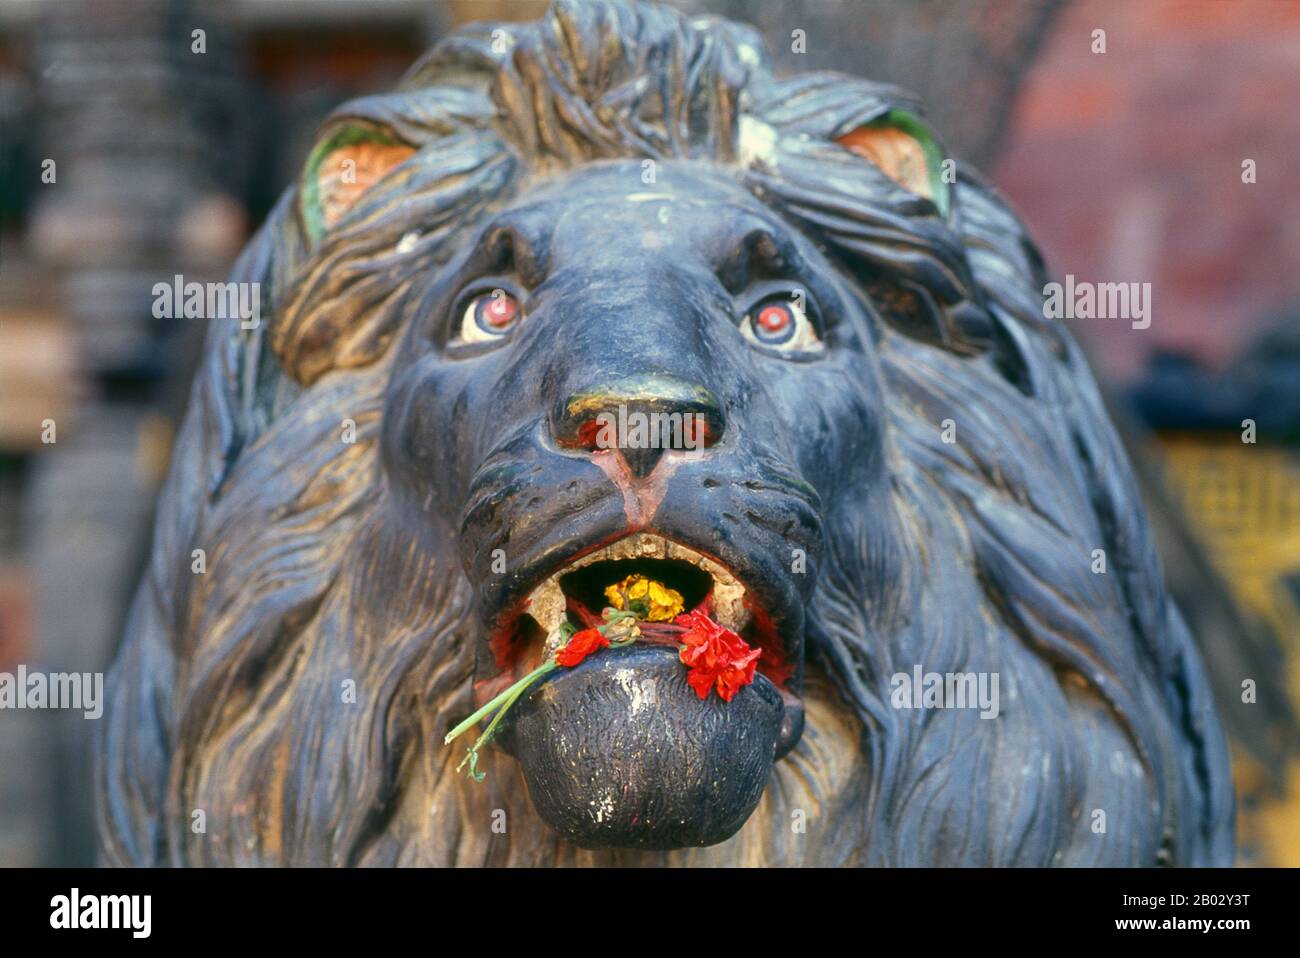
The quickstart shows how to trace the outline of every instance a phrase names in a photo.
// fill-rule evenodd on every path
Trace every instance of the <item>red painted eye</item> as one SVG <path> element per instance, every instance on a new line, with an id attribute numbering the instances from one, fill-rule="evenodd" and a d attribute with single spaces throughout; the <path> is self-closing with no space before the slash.
<path id="1" fill-rule="evenodd" d="M 512 323 L 518 315 L 519 309 L 517 301 L 506 293 L 488 298 L 479 298 L 478 303 L 477 320 L 480 325 L 485 327 L 492 331 L 499 331 L 504 329 Z"/>
<path id="2" fill-rule="evenodd" d="M 522 317 L 522 308 L 517 298 L 503 289 L 495 289 L 483 293 L 470 300 L 463 313 L 459 338 L 467 342 L 482 342 L 504 336 Z"/>
<path id="3" fill-rule="evenodd" d="M 824 348 L 815 326 L 807 314 L 806 301 L 807 294 L 802 291 L 791 291 L 767 296 L 753 305 L 741 326 L 742 335 L 758 344 L 785 352 L 804 353 L 819 352 Z"/>
<path id="4" fill-rule="evenodd" d="M 774 304 L 763 307 L 756 316 L 756 321 L 760 337 L 771 337 L 778 338 L 793 326 L 794 318 L 789 307 L 782 304 Z"/>

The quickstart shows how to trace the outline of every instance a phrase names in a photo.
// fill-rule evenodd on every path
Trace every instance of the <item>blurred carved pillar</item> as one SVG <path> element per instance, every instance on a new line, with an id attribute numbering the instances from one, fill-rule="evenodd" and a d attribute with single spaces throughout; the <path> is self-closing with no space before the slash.
<path id="1" fill-rule="evenodd" d="M 247 165 L 224 108 L 236 94 L 230 42 L 206 4 L 160 0 L 62 0 L 44 5 L 34 38 L 39 153 L 53 175 L 39 188 L 30 223 L 35 256 L 56 276 L 59 302 L 75 341 L 80 390 L 69 412 L 57 421 L 57 442 L 40 447 L 33 460 L 24 526 L 35 578 L 37 642 L 29 667 L 50 671 L 103 672 L 110 660 L 144 551 L 154 495 L 166 464 L 170 430 L 156 403 L 170 376 L 186 375 L 186 358 L 205 333 L 200 321 L 154 319 L 152 288 L 179 273 L 200 282 L 218 278 L 244 234 L 241 207 L 229 196 Z M 48 766 L 40 774 L 58 783 L 47 859 L 57 864 L 90 864 L 94 853 L 88 747 L 96 725 L 75 711 L 39 715 L 41 730 L 33 754 Z"/>

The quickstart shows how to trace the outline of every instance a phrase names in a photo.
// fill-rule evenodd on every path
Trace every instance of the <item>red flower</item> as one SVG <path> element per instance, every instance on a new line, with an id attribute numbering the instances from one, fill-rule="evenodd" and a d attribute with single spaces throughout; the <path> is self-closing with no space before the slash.
<path id="1" fill-rule="evenodd" d="M 753 682 L 757 662 L 762 653 L 760 649 L 751 648 L 737 633 L 718 624 L 700 609 L 676 617 L 675 624 L 685 627 L 687 631 L 680 635 L 681 647 L 678 658 L 688 667 L 687 681 L 701 699 L 707 698 L 710 690 L 716 688 L 719 697 L 730 702 L 739 689 Z"/>
<path id="2" fill-rule="evenodd" d="M 608 647 L 611 642 L 596 628 L 589 628 L 577 632 L 572 636 L 567 644 L 556 652 L 555 658 L 558 665 L 570 668 L 579 664 L 589 655 L 598 649 Z"/>

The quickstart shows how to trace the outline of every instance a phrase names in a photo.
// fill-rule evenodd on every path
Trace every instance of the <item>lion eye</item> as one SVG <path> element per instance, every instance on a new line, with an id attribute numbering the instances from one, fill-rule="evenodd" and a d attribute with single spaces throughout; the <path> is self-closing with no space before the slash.
<path id="1" fill-rule="evenodd" d="M 517 298 L 503 289 L 495 289 L 473 297 L 465 307 L 461 320 L 460 339 L 465 342 L 484 342 L 504 336 L 520 321 L 524 312 Z"/>
<path id="2" fill-rule="evenodd" d="M 786 351 L 815 351 L 821 348 L 821 341 L 812 323 L 808 318 L 802 294 L 781 294 L 768 297 L 755 304 L 741 324 L 742 333 L 748 339 L 761 345 Z"/>

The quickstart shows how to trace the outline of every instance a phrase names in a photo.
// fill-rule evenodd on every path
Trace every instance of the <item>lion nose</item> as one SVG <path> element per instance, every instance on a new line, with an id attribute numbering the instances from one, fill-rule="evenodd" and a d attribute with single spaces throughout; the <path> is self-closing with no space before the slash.
<path id="1" fill-rule="evenodd" d="M 650 475 L 666 450 L 702 450 L 719 442 L 726 426 L 722 408 L 713 393 L 700 385 L 669 377 L 650 377 L 604 384 L 576 391 L 551 411 L 550 426 L 552 436 L 560 447 L 592 451 L 612 450 L 621 456 L 636 479 Z"/>

